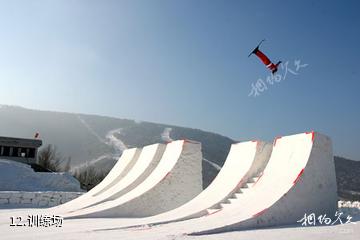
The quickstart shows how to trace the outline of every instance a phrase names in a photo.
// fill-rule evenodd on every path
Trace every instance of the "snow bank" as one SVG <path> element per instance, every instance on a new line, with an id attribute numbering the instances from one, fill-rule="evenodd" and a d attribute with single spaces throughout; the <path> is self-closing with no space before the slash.
<path id="1" fill-rule="evenodd" d="M 84 191 L 80 188 L 80 184 L 74 177 L 67 173 L 50 173 L 36 172 L 28 165 L 9 160 L 0 159 L 0 191 L 25 191 L 29 192 L 44 191 L 53 191 L 76 192 L 80 192 Z"/>

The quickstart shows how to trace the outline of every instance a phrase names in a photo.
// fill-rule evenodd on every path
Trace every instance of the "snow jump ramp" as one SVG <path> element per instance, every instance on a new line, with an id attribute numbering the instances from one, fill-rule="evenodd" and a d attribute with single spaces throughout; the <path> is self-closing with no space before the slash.
<path id="1" fill-rule="evenodd" d="M 272 148 L 272 144 L 259 141 L 249 141 L 232 144 L 225 163 L 216 177 L 208 187 L 197 196 L 183 205 L 177 208 L 164 213 L 146 218 L 138 219 L 137 224 L 141 225 L 150 224 L 150 225 L 167 223 L 175 221 L 179 221 L 202 216 L 209 214 L 208 209 L 219 205 L 223 200 L 227 201 L 227 197 L 232 194 L 238 189 L 243 187 L 247 187 L 256 181 L 256 176 L 260 174 L 264 169 L 270 157 Z M 128 226 L 136 224 L 135 220 Z"/>
<path id="2" fill-rule="evenodd" d="M 62 207 L 62 209 L 60 205 L 60 210 L 65 213 L 66 212 L 71 212 L 88 207 L 104 202 L 108 200 L 113 200 L 125 194 L 135 188 L 147 178 L 158 165 L 163 154 L 165 149 L 165 144 L 153 144 L 143 147 L 143 148 L 137 160 L 134 165 L 126 175 L 118 181 L 114 183 L 111 187 L 103 191 L 101 191 L 89 198 L 83 200 L 71 205 L 71 207 Z"/>
<path id="3" fill-rule="evenodd" d="M 283 137 L 275 139 L 272 153 L 269 161 L 262 175 L 254 186 L 244 194 L 235 193 L 230 204 L 223 204 L 223 208 L 215 214 L 183 222 L 183 226 L 194 235 L 217 233 L 225 231 L 274 226 L 289 224 L 295 224 L 307 214 L 315 213 L 317 216 L 322 215 L 333 216 L 337 209 L 337 189 L 331 141 L 328 137 L 318 133 L 312 132 Z"/>
<path id="4" fill-rule="evenodd" d="M 81 196 L 71 201 L 58 206 L 52 207 L 47 210 L 54 210 L 56 211 L 61 210 L 70 209 L 77 206 L 83 202 L 93 198 L 95 196 L 105 191 L 113 186 L 123 178 L 132 168 L 137 161 L 142 150 L 137 148 L 128 149 L 124 150 L 121 156 L 117 162 L 111 170 L 103 180 L 97 185 L 89 191 Z"/>
<path id="5" fill-rule="evenodd" d="M 192 199 L 202 191 L 202 156 L 200 143 L 186 140 L 178 140 L 167 144 L 165 151 L 159 163 L 147 178 L 135 188 L 123 195 L 115 199 L 109 200 L 87 208 L 65 214 L 65 218 L 103 217 L 145 217 L 161 213 L 177 207 Z"/>

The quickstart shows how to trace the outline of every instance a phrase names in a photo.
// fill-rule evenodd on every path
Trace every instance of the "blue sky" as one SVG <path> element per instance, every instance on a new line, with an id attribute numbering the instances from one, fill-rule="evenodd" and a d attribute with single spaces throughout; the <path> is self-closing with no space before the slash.
<path id="1" fill-rule="evenodd" d="M 296 133 L 314 129 L 332 137 L 336 154 L 360 161 L 358 138 L 360 134 L 359 82 L 360 30 L 359 1 L 227 1 L 216 0 L 155 1 L 25 1 L 0 1 L 0 68 L 1 104 L 17 105 L 37 109 L 87 113 L 164 123 L 202 129 L 222 134 L 237 140 L 254 139 L 272 140 L 275 136 Z M 267 39 L 260 48 L 274 61 L 289 61 L 289 68 L 295 70 L 294 61 L 299 60 L 308 67 L 299 69 L 297 76 L 288 72 L 286 79 L 272 85 L 265 81 L 268 88 L 256 97 L 248 96 L 253 84 L 269 75 L 268 71 L 255 56 L 247 57 L 250 52 L 263 38 Z"/>

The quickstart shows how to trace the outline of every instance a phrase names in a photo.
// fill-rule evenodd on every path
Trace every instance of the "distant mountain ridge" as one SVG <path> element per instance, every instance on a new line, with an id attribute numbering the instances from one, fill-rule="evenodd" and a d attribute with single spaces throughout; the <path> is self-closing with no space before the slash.
<path id="1" fill-rule="evenodd" d="M 334 157 L 338 189 L 338 196 L 344 199 L 349 200 L 360 200 L 360 161 L 355 161 L 347 159 L 340 157 Z"/>
<path id="2" fill-rule="evenodd" d="M 22 137 L 31 138 L 35 132 L 39 132 L 44 144 L 54 144 L 65 158 L 72 157 L 72 168 L 78 168 L 91 165 L 105 172 L 109 171 L 126 148 L 139 147 L 155 143 L 165 143 L 171 140 L 184 139 L 191 139 L 202 143 L 203 159 L 203 177 L 204 187 L 208 186 L 218 173 L 218 168 L 223 165 L 231 145 L 235 141 L 227 137 L 217 134 L 196 129 L 146 122 L 142 122 L 126 119 L 121 119 L 102 116 L 70 113 L 33 110 L 15 106 L 0 105 L 0 136 Z M 347 199 L 353 196 L 360 200 L 360 162 L 335 157 L 335 163 L 339 192 L 339 196 Z"/>
<path id="3" fill-rule="evenodd" d="M 142 122 L 126 119 L 122 119 L 93 115 L 67 113 L 33 110 L 15 106 L 2 106 L 0 109 L 0 136 L 24 137 L 31 138 L 35 132 L 40 132 L 40 136 L 45 144 L 54 144 L 58 150 L 65 158 L 71 157 L 71 167 L 76 168 L 92 165 L 105 172 L 110 170 L 125 148 L 140 147 L 155 143 L 165 143 L 170 140 L 187 139 L 198 141 L 202 143 L 203 156 L 207 161 L 203 161 L 204 181 L 204 186 L 208 185 L 216 175 L 218 171 L 209 162 L 221 166 L 225 160 L 230 147 L 234 140 L 214 133 L 206 132 L 201 130 L 147 122 Z"/>

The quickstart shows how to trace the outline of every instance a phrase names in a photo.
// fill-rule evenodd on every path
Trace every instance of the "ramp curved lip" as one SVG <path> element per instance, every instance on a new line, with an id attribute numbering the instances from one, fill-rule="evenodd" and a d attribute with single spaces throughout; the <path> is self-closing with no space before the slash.
<path id="1" fill-rule="evenodd" d="M 72 208 L 66 208 L 66 212 L 73 212 L 77 210 L 83 209 L 119 196 L 125 194 L 133 189 L 145 179 L 148 177 L 158 164 L 165 149 L 165 145 L 161 144 L 154 144 L 143 147 L 141 152 L 137 160 L 134 165 L 130 170 L 123 178 L 118 181 L 105 191 L 98 195 L 95 195 L 89 198 L 83 200 L 77 204 L 72 205 Z"/>
<path id="2" fill-rule="evenodd" d="M 236 201 L 215 214 L 201 219 L 196 219 L 190 220 L 185 224 L 193 235 L 197 235 L 215 233 L 232 230 L 244 229 L 259 226 L 270 226 L 276 223 L 285 223 L 291 219 L 291 221 L 304 214 L 304 208 L 308 210 L 313 208 L 313 206 L 306 206 L 307 202 L 301 200 L 300 194 L 310 194 L 310 196 L 306 195 L 303 197 L 312 198 L 311 193 L 316 196 L 316 190 L 306 184 L 302 181 L 314 180 L 315 172 L 321 169 L 315 169 L 323 164 L 326 168 L 327 161 L 330 161 L 329 165 L 331 170 L 332 153 L 330 140 L 326 137 L 319 134 L 312 132 L 277 138 L 274 142 L 274 148 L 268 164 L 262 176 L 254 187 Z M 324 189 L 324 196 L 319 197 L 325 198 L 329 196 L 335 198 L 335 206 L 336 204 L 336 190 L 334 197 L 330 191 Z M 313 202 L 319 207 L 323 202 L 317 203 L 315 196 Z M 319 209 L 325 210 L 331 208 L 331 204 Z M 300 195 L 295 194 L 295 186 Z M 196 228 L 192 227 L 195 223 Z M 334 181 L 330 184 L 334 185 Z"/>
<path id="3" fill-rule="evenodd" d="M 141 149 L 137 148 L 125 149 L 122 154 L 114 166 L 104 179 L 97 185 L 88 192 L 73 200 L 63 204 L 47 209 L 50 210 L 59 210 L 70 209 L 73 207 L 75 207 L 83 201 L 91 198 L 97 194 L 111 187 L 117 182 L 123 178 L 131 169 L 136 161 L 137 161 L 141 151 Z"/>
<path id="4" fill-rule="evenodd" d="M 138 224 L 161 224 L 184 220 L 196 217 L 207 215 L 207 209 L 216 205 L 225 199 L 237 189 L 246 183 L 251 178 L 263 170 L 269 158 L 272 147 L 268 144 L 258 141 L 250 141 L 232 144 L 224 164 L 219 173 L 209 186 L 193 199 L 179 207 L 170 211 L 150 217 L 137 220 Z M 129 224 L 134 228 L 134 222 Z"/>
<path id="5" fill-rule="evenodd" d="M 165 178 L 171 171 L 176 164 L 181 155 L 185 140 L 178 140 L 172 142 L 167 145 L 159 163 L 157 166 L 146 179 L 135 188 L 125 194 L 121 196 L 116 199 L 103 202 L 93 206 L 69 213 L 64 215 L 65 218 L 94 217 L 103 216 L 102 214 L 106 211 L 111 211 L 117 207 L 138 197 L 150 190 L 154 187 Z"/>

